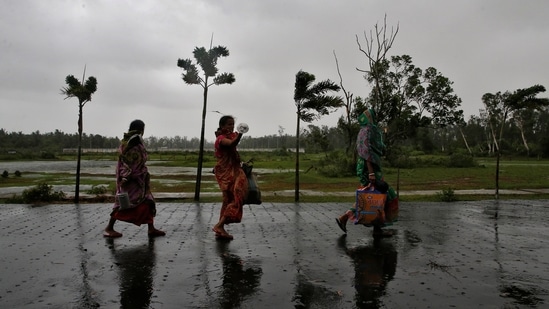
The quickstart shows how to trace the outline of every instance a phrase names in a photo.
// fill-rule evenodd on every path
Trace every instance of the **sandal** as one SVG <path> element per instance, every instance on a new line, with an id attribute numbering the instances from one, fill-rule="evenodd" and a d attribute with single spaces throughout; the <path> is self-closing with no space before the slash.
<path id="1" fill-rule="evenodd" d="M 343 232 L 347 233 L 346 227 L 341 221 L 339 218 L 336 218 L 336 221 L 338 225 Z"/>

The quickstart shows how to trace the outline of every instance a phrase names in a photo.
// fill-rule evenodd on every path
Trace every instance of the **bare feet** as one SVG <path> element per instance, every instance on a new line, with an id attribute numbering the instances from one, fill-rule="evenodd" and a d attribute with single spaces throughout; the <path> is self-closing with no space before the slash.
<path id="1" fill-rule="evenodd" d="M 148 236 L 151 237 L 155 237 L 164 236 L 167 234 L 163 231 L 159 230 L 155 228 L 154 229 L 150 229 L 148 232 Z"/>
<path id="2" fill-rule="evenodd" d="M 103 236 L 109 238 L 118 238 L 123 236 L 122 234 L 112 229 L 105 229 L 103 233 Z"/>
<path id="3" fill-rule="evenodd" d="M 212 229 L 213 232 L 217 234 L 227 234 L 227 233 L 224 229 L 223 227 L 214 226 Z"/>
<path id="4" fill-rule="evenodd" d="M 232 240 L 233 238 L 233 236 L 229 234 L 221 227 L 214 226 L 212 229 L 212 231 L 216 234 L 216 238 L 224 239 L 228 239 Z"/>

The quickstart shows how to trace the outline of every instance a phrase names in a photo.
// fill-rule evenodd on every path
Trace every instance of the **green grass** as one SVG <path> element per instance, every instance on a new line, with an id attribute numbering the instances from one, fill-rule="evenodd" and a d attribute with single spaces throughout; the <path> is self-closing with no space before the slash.
<path id="1" fill-rule="evenodd" d="M 436 167 L 431 166 L 406 169 L 384 168 L 386 181 L 393 187 L 401 191 L 430 190 L 441 191 L 449 189 L 453 190 L 478 189 L 495 190 L 495 158 L 478 158 L 479 167 L 460 168 Z M 356 176 L 336 177 L 332 178 L 323 176 L 318 170 L 319 160 L 323 158 L 324 154 L 300 154 L 300 191 L 349 192 L 349 196 L 320 196 L 302 195 L 300 202 L 353 202 L 355 189 L 360 185 Z M 293 191 L 295 186 L 295 154 L 283 155 L 274 155 L 273 153 L 240 151 L 242 160 L 254 159 L 256 171 L 263 169 L 277 170 L 276 173 L 259 174 L 258 178 L 260 187 L 263 192 Z M 500 189 L 532 189 L 549 188 L 549 160 L 503 159 L 500 163 Z M 44 182 L 51 185 L 74 185 L 74 175 L 63 173 L 32 174 L 28 173 L 18 177 L 11 175 L 7 178 L 0 178 L 0 187 L 25 186 L 31 187 Z M 195 176 L 176 174 L 159 176 L 151 175 L 151 184 L 153 192 L 195 192 Z M 196 167 L 197 153 L 178 153 L 174 154 L 150 153 L 149 166 L 188 167 Z M 110 191 L 114 190 L 114 170 L 112 174 L 100 175 L 81 175 L 81 185 L 107 185 Z M 213 174 L 207 172 L 202 175 L 201 192 L 218 192 L 219 190 Z M 293 202 L 294 196 L 269 195 L 265 194 L 263 200 L 267 202 Z M 402 201 L 433 201 L 440 199 L 436 196 L 407 196 L 401 196 Z M 207 171 L 215 165 L 213 153 L 206 152 L 203 166 Z M 90 155 L 83 156 L 83 160 L 115 160 L 117 156 L 103 154 L 99 157 Z M 542 194 L 534 195 L 506 196 L 500 195 L 500 198 L 517 198 L 521 199 L 538 198 L 548 198 Z M 484 196 L 458 196 L 459 200 L 493 199 L 494 195 Z M 219 201 L 219 197 L 200 197 L 204 201 Z M 75 160 L 73 155 L 60 158 L 66 160 Z"/>

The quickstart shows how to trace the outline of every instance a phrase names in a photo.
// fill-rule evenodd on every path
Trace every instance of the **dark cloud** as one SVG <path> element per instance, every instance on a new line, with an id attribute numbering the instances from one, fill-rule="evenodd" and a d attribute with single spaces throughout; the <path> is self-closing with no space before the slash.
<path id="1" fill-rule="evenodd" d="M 290 133 L 295 132 L 295 110 L 293 92 L 295 74 L 301 69 L 314 74 L 317 78 L 338 81 L 333 52 L 337 53 L 345 87 L 356 95 L 366 96 L 370 89 L 356 68 L 366 66 L 366 59 L 358 50 L 355 35 L 361 38 L 387 15 L 388 26 L 401 27 L 391 55 L 409 54 L 417 66 L 424 68 L 433 66 L 454 82 L 454 90 L 462 98 L 465 115 L 477 114 L 482 105 L 480 98 L 484 93 L 516 89 L 547 81 L 543 59 L 548 50 L 546 41 L 549 21 L 545 16 L 549 4 L 542 0 L 530 1 L 526 4 L 511 0 L 417 1 L 325 1 L 309 0 L 287 1 L 132 1 L 22 1 L 0 2 L 0 46 L 2 53 L 0 64 L 0 127 L 8 131 L 76 132 L 77 99 L 64 100 L 60 93 L 66 76 L 72 74 L 80 79 L 86 65 L 86 75 L 98 78 L 98 91 L 84 109 L 84 132 L 119 137 L 132 119 L 141 118 L 147 122 L 147 134 L 158 136 L 199 136 L 202 105 L 202 87 L 185 85 L 181 78 L 182 71 L 176 66 L 178 58 L 191 58 L 194 47 L 209 47 L 213 34 L 213 44 L 227 46 L 231 56 L 219 60 L 218 69 L 236 74 L 234 85 L 212 86 L 209 95 L 206 133 L 215 131 L 219 115 L 214 110 L 233 115 L 250 125 L 250 134 L 254 136 L 277 134 L 280 126 Z M 315 124 L 335 125 L 339 112 Z"/>

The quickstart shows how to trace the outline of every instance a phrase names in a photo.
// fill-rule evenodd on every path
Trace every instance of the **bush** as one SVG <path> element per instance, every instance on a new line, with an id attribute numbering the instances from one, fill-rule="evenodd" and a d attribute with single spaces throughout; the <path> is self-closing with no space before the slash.
<path id="1" fill-rule="evenodd" d="M 400 156 L 394 158 L 389 162 L 390 166 L 394 167 L 407 168 L 414 168 L 417 166 L 417 162 L 418 160 L 413 158 L 409 156 Z"/>
<path id="2" fill-rule="evenodd" d="M 478 166 L 476 162 L 472 156 L 466 154 L 456 153 L 457 154 L 452 154 L 449 159 L 448 166 L 449 167 L 465 168 L 466 167 L 474 167 Z"/>
<path id="3" fill-rule="evenodd" d="M 16 177 L 21 177 L 22 175 L 22 173 L 18 170 L 16 170 L 14 174 Z"/>
<path id="4" fill-rule="evenodd" d="M 47 202 L 58 201 L 62 200 L 66 197 L 64 192 L 60 191 L 54 191 L 52 186 L 45 183 L 41 183 L 36 186 L 29 189 L 25 189 L 22 194 L 22 198 L 23 202 L 28 204 L 32 203 L 43 202 Z"/>
<path id="5" fill-rule="evenodd" d="M 91 189 L 87 191 L 88 194 L 99 195 L 103 195 L 107 193 L 108 192 L 108 188 L 105 186 L 99 186 L 93 185 Z"/>
<path id="6" fill-rule="evenodd" d="M 277 149 L 272 151 L 271 153 L 274 157 L 275 156 L 287 157 L 293 154 L 288 150 L 284 148 L 279 148 Z"/>
<path id="7" fill-rule="evenodd" d="M 1 175 L 2 178 L 8 178 L 9 174 L 8 171 L 4 170 L 2 174 Z"/>
<path id="8" fill-rule="evenodd" d="M 444 190 L 441 190 L 443 191 L 437 193 L 437 195 L 441 201 L 446 202 L 453 202 L 458 200 L 456 194 L 455 196 L 454 191 L 452 188 L 448 188 Z"/>
<path id="9" fill-rule="evenodd" d="M 354 176 L 356 173 L 356 162 L 352 161 L 352 157 L 347 156 L 344 152 L 337 151 L 333 151 L 325 157 L 318 162 L 318 170 L 320 174 L 326 177 L 343 177 Z"/>
<path id="10" fill-rule="evenodd" d="M 55 154 L 51 152 L 46 151 L 42 151 L 40 154 L 40 159 L 55 159 Z"/>

